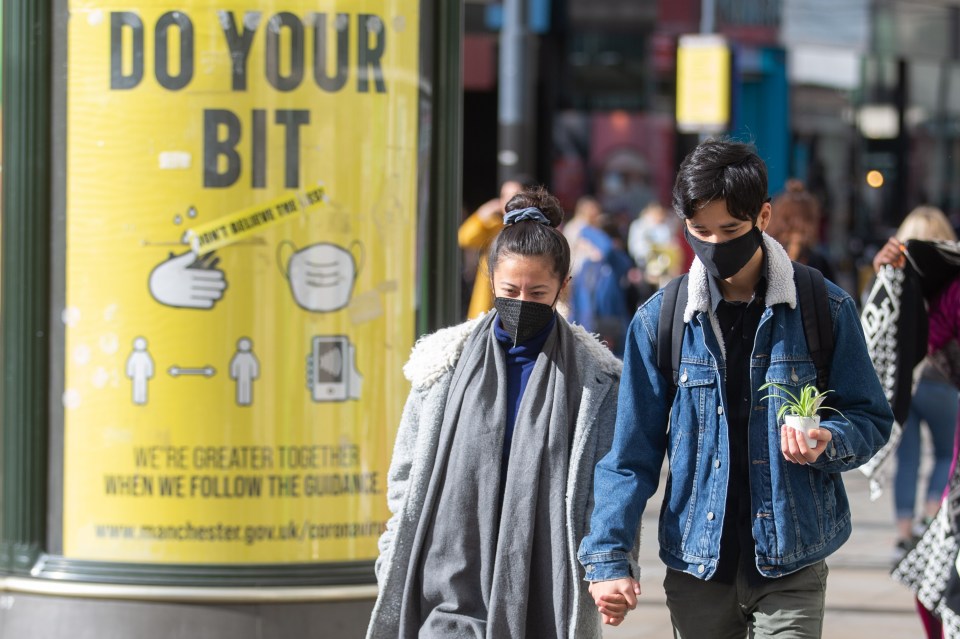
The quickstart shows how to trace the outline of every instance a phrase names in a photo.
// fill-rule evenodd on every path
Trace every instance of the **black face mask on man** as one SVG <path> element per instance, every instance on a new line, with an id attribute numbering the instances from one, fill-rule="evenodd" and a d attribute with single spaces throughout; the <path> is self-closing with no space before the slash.
<path id="1" fill-rule="evenodd" d="M 755 225 L 748 233 L 727 241 L 718 243 L 707 242 L 694 237 L 685 225 L 684 232 L 686 240 L 709 273 L 720 279 L 726 279 L 736 274 L 748 263 L 762 243 L 762 231 Z"/>
<path id="2" fill-rule="evenodd" d="M 496 297 L 494 303 L 503 327 L 513 340 L 515 346 L 526 341 L 544 329 L 554 316 L 554 310 L 552 305 L 530 301 L 523 301 L 517 298 Z"/>

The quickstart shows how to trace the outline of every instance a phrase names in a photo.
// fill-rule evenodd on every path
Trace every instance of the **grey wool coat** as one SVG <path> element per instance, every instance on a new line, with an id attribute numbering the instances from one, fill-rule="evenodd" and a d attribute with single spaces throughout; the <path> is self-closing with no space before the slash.
<path id="1" fill-rule="evenodd" d="M 388 476 L 387 501 L 392 515 L 380 540 L 376 570 L 379 592 L 367 633 L 368 639 L 397 639 L 403 592 L 411 551 L 436 457 L 446 398 L 454 370 L 466 341 L 479 319 L 437 331 L 418 340 L 403 373 L 412 386 L 400 423 Z M 593 505 L 593 475 L 595 464 L 610 448 L 614 430 L 619 382 L 622 364 L 604 345 L 578 325 L 571 325 L 583 388 L 572 444 L 566 494 L 566 530 L 556 532 L 564 537 L 567 550 L 567 568 L 579 591 L 573 596 L 567 636 L 578 639 L 601 637 L 600 616 L 588 592 L 582 569 L 576 557 L 578 546 L 588 528 Z"/>

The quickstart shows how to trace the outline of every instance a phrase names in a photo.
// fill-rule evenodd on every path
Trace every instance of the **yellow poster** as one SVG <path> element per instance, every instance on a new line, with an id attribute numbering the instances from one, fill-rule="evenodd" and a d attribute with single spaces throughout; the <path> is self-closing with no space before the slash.
<path id="1" fill-rule="evenodd" d="M 76 559 L 185 563 L 322 562 L 375 559 L 377 539 L 387 518 L 385 493 L 390 447 L 408 389 L 400 372 L 414 340 L 420 21 L 418 0 L 181 0 L 134 0 L 130 2 L 69 1 L 67 120 L 67 259 L 64 418 L 64 555 Z"/>
<path id="2" fill-rule="evenodd" d="M 718 133 L 728 128 L 730 116 L 730 102 L 731 62 L 729 45 L 721 35 L 684 35 L 679 38 L 677 53 L 677 84 L 676 117 L 678 130 L 685 132 Z"/>

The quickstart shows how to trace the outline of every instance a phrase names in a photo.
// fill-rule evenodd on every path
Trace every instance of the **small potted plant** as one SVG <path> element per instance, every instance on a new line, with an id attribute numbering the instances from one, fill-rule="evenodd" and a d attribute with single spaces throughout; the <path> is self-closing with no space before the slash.
<path id="1" fill-rule="evenodd" d="M 829 410 L 844 416 L 839 410 L 823 405 L 827 395 L 831 390 L 820 392 L 814 384 L 808 384 L 800 389 L 798 396 L 782 385 L 774 382 L 767 382 L 758 389 L 763 390 L 773 387 L 783 395 L 773 394 L 767 395 L 760 399 L 779 398 L 783 400 L 777 414 L 777 420 L 783 418 L 785 423 L 789 428 L 802 432 L 808 447 L 813 449 L 819 441 L 808 436 L 808 431 L 813 428 L 819 428 L 820 417 L 818 413 L 822 410 Z"/>

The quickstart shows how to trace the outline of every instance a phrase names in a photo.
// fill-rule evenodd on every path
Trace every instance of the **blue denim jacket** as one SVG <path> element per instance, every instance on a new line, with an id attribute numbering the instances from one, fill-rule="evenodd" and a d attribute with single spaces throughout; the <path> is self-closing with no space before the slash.
<path id="1" fill-rule="evenodd" d="M 637 311 L 630 325 L 619 396 L 619 406 L 613 446 L 596 466 L 594 486 L 595 505 L 589 534 L 581 541 L 578 556 L 589 582 L 628 577 L 641 514 L 658 485 L 663 458 L 668 454 L 670 470 L 659 520 L 660 558 L 670 567 L 708 580 L 717 568 L 724 517 L 730 458 L 726 414 L 724 350 L 717 321 L 710 308 L 708 277 L 700 261 L 695 261 L 690 273 L 679 382 L 672 408 L 668 401 L 670 385 L 659 372 L 656 359 L 656 336 L 662 293 L 656 294 Z M 752 412 L 748 427 L 752 524 L 757 568 L 767 577 L 783 576 L 826 558 L 846 541 L 851 531 L 849 505 L 839 473 L 866 463 L 884 444 L 890 435 L 893 417 L 869 357 L 854 301 L 837 286 L 827 283 L 835 340 L 827 404 L 843 413 L 823 412 L 820 426 L 831 431 L 833 438 L 815 464 L 801 465 L 783 459 L 777 411 L 782 399 L 761 399 L 767 392 L 756 390 L 765 382 L 777 382 L 795 391 L 808 383 L 815 383 L 816 371 L 808 352 L 789 259 L 781 247 L 765 235 L 768 264 L 767 306 L 760 320 L 751 357 Z"/>

